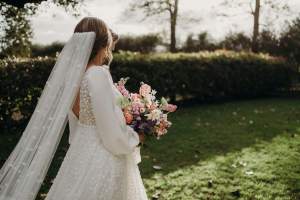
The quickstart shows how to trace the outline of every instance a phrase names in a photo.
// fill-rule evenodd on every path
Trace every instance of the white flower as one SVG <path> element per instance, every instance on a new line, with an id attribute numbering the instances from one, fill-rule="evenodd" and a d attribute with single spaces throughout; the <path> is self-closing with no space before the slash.
<path id="1" fill-rule="evenodd" d="M 163 120 L 167 121 L 167 117 L 168 115 L 167 114 L 163 114 L 162 117 Z"/>
<path id="2" fill-rule="evenodd" d="M 160 120 L 157 120 L 156 123 L 156 125 L 159 125 L 160 124 Z"/>
<path id="3" fill-rule="evenodd" d="M 151 96 L 151 100 L 154 101 L 156 99 L 155 94 L 158 92 L 155 90 L 153 88 L 150 94 Z"/>
<path id="4" fill-rule="evenodd" d="M 160 115 L 162 114 L 161 110 L 157 109 L 152 110 L 149 114 L 144 115 L 147 116 L 148 121 L 149 120 L 154 120 L 152 121 L 156 120 L 159 120 L 160 119 Z"/>
<path id="5" fill-rule="evenodd" d="M 146 101 L 150 103 L 151 101 L 152 103 L 152 98 L 150 94 L 149 94 L 145 96 Z"/>
<path id="6" fill-rule="evenodd" d="M 155 101 L 156 97 L 154 95 L 150 94 L 150 97 L 151 101 Z"/>

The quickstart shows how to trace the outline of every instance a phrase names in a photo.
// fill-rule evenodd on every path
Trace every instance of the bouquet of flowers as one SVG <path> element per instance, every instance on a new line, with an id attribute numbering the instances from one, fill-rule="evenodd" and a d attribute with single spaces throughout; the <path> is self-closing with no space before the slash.
<path id="1" fill-rule="evenodd" d="M 156 99 L 156 90 L 152 89 L 150 85 L 140 82 L 139 93 L 131 93 L 124 87 L 129 77 L 125 78 L 121 78 L 115 85 L 118 90 L 122 95 L 117 101 L 123 112 L 124 116 L 126 120 L 126 124 L 131 126 L 137 133 L 142 134 L 155 136 L 158 140 L 161 136 L 166 134 L 168 129 L 172 124 L 168 119 L 168 114 L 171 112 L 175 112 L 178 106 L 171 104 L 170 105 L 164 97 L 159 100 Z"/>

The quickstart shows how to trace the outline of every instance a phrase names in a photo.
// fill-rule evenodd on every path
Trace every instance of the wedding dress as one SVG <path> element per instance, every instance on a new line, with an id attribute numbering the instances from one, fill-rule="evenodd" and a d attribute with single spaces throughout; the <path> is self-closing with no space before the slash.
<path id="1" fill-rule="evenodd" d="M 69 138 L 70 146 L 63 161 L 59 170 L 47 195 L 46 200 L 147 200 L 146 192 L 141 177 L 139 169 L 137 165 L 140 161 L 139 147 L 135 146 L 139 143 L 139 138 L 137 134 L 131 127 L 126 125 L 124 117 L 121 108 L 116 105 L 116 98 L 121 94 L 114 85 L 109 69 L 106 64 L 101 66 L 92 66 L 85 71 L 80 86 L 80 108 L 78 121 L 72 110 L 69 113 L 70 137 Z"/>

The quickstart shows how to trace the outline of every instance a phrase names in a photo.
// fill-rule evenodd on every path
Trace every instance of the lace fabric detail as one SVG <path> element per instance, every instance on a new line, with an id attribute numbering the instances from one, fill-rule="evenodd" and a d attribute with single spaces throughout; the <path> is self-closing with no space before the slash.
<path id="1" fill-rule="evenodd" d="M 132 155 L 122 156 L 116 156 L 109 152 L 103 143 L 99 141 L 99 137 L 95 124 L 95 117 L 92 108 L 90 92 L 88 85 L 88 78 L 86 73 L 83 78 L 80 87 L 80 104 L 79 121 L 75 131 L 73 140 L 50 190 L 45 200 L 131 200 L 148 200 L 146 192 L 143 184 L 138 166 L 133 159 Z M 114 95 L 121 95 L 115 87 L 114 89 Z"/>
<path id="2" fill-rule="evenodd" d="M 96 125 L 95 120 L 95 118 L 93 114 L 91 102 L 91 98 L 89 93 L 87 76 L 86 76 L 88 69 L 85 73 L 85 74 L 81 83 L 80 90 L 80 104 L 79 119 L 79 123 L 83 125 L 90 126 L 94 126 Z M 105 65 L 102 65 L 101 67 L 105 69 L 109 71 L 110 70 L 109 66 Z M 100 66 L 93 66 L 96 67 L 100 67 Z"/>
<path id="3" fill-rule="evenodd" d="M 95 126 L 95 118 L 93 114 L 91 103 L 91 99 L 88 88 L 88 81 L 86 77 L 87 76 L 84 76 L 81 84 L 80 91 L 80 104 L 79 119 L 79 123 L 90 126 Z"/>

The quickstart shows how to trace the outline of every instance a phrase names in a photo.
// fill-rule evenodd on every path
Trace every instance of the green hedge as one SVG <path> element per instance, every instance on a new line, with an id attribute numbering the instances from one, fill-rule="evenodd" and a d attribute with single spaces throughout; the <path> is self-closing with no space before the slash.
<path id="1" fill-rule="evenodd" d="M 266 95 L 278 89 L 285 89 L 290 86 L 293 70 L 284 60 L 267 56 L 247 53 L 238 53 L 218 51 L 213 53 L 206 52 L 189 54 L 183 53 L 171 54 L 167 53 L 161 54 L 145 54 L 129 53 L 123 52 L 114 56 L 114 60 L 111 66 L 111 72 L 115 81 L 122 77 L 129 76 L 128 88 L 132 90 L 136 90 L 140 81 L 150 84 L 153 88 L 157 90 L 159 96 L 169 97 L 174 100 L 176 95 L 186 99 L 192 97 L 202 100 L 220 99 L 227 98 L 254 97 Z M 24 127 L 36 105 L 39 96 L 50 72 L 55 62 L 55 58 L 36 58 L 38 59 L 16 60 L 4 60 L 0 61 L 0 77 L 1 81 L 0 96 L 0 126 L 6 129 L 10 129 Z"/>
<path id="2" fill-rule="evenodd" d="M 113 70 L 112 75 L 118 79 L 120 75 L 133 77 L 128 83 L 132 89 L 142 80 L 151 84 L 154 88 L 158 89 L 160 95 L 171 97 L 176 94 L 185 97 L 192 96 L 202 100 L 230 97 L 235 98 L 246 97 L 255 97 L 269 94 L 280 88 L 288 88 L 291 83 L 291 79 L 293 72 L 292 67 L 281 58 L 276 58 L 261 54 L 243 53 L 237 53 L 226 51 L 219 51 L 212 53 L 207 52 L 197 53 L 157 54 L 147 55 L 127 53 L 116 55 L 112 67 Z"/>

